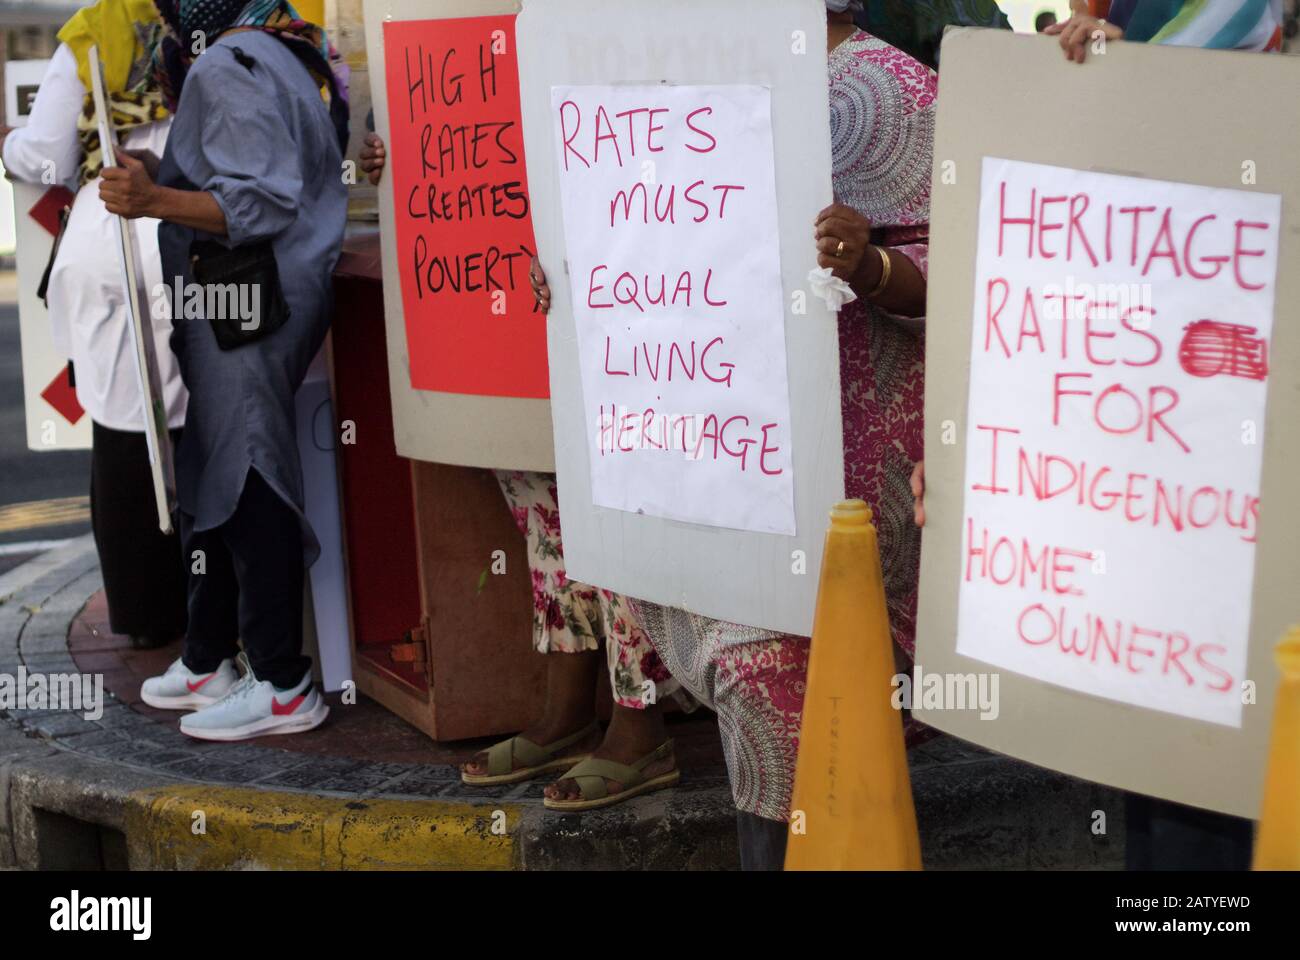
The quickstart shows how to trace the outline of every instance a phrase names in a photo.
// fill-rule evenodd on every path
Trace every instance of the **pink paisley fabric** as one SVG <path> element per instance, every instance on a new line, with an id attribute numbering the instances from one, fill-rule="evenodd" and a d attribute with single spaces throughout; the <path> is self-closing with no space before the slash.
<path id="1" fill-rule="evenodd" d="M 842 309 L 839 320 L 846 493 L 871 505 L 877 527 L 891 630 L 896 644 L 910 659 L 914 656 L 920 534 L 914 523 L 910 476 L 923 451 L 924 321 L 896 319 L 870 304 L 858 300 Z M 830 57 L 833 178 L 836 199 L 854 208 L 873 223 L 873 242 L 909 258 L 925 275 L 928 271 L 928 223 L 937 76 L 927 66 L 863 31 L 839 46 Z"/>
<path id="2" fill-rule="evenodd" d="M 870 504 L 878 530 L 889 617 L 894 641 L 909 661 L 914 652 L 920 538 L 912 520 L 910 475 L 922 452 L 924 320 L 893 317 L 859 300 L 842 310 L 839 319 L 846 492 Z M 690 693 L 716 710 L 736 808 L 769 819 L 788 820 L 808 661 L 810 639 L 727 623 L 632 599 L 631 606 L 670 671 Z M 929 200 L 937 77 L 923 63 L 861 31 L 832 51 L 829 67 L 834 192 L 837 199 L 859 211 L 874 223 L 873 242 L 927 270 Z M 928 737 L 928 729 L 908 719 L 906 728 L 909 744 Z"/>

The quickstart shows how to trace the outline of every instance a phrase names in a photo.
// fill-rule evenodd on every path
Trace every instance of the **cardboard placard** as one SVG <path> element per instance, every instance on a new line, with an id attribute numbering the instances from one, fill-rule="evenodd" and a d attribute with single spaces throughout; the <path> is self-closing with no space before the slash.
<path id="1" fill-rule="evenodd" d="M 541 398 L 548 396 L 544 316 L 538 309 L 527 278 L 534 246 L 523 150 L 513 15 L 459 19 L 386 22 L 384 26 L 389 113 L 388 172 L 393 188 L 397 258 L 410 362 L 409 384 L 415 389 L 478 395 Z"/>
<path id="2" fill-rule="evenodd" d="M 152 482 L 160 531 L 171 534 L 173 527 L 172 516 L 176 506 L 176 487 L 172 446 L 162 388 L 149 302 L 138 265 L 140 258 L 133 221 L 116 215 L 119 231 L 119 252 L 123 290 L 123 301 L 128 313 L 128 327 L 134 348 Z M 93 96 L 105 170 L 118 166 L 115 151 L 118 144 L 116 132 L 110 121 L 102 67 L 96 46 L 92 45 L 88 51 Z"/>
<path id="3" fill-rule="evenodd" d="M 513 255 L 527 245 L 525 221 L 515 216 L 527 191 L 523 163 L 512 162 L 518 130 L 499 126 L 516 118 L 512 90 L 516 44 L 511 23 L 520 6 L 512 0 L 364 0 L 365 28 L 375 126 L 388 148 L 389 166 L 378 188 L 386 328 L 396 448 L 400 456 L 455 465 L 554 471 L 543 330 L 546 322 L 534 310 L 525 257 Z M 405 76 L 408 50 L 423 52 L 423 69 L 411 78 L 426 83 L 413 106 Z M 480 86 L 479 52 L 495 64 L 495 93 Z M 445 171 L 438 137 L 452 141 Z M 424 216 L 411 215 L 412 195 L 422 198 Z M 455 209 L 442 207 L 442 195 L 454 189 Z M 471 133 L 479 123 L 494 125 L 490 136 Z M 390 79 L 403 91 L 400 103 L 390 96 Z M 458 270 L 461 290 L 458 295 L 449 280 Z M 450 213 L 450 218 L 429 220 L 431 202 L 436 214 Z M 462 187 L 468 194 L 468 204 L 462 208 Z"/>
<path id="4" fill-rule="evenodd" d="M 1108 785 L 1242 816 L 1257 817 L 1277 673 L 1271 650 L 1300 610 L 1293 597 L 1300 566 L 1300 512 L 1291 504 L 1300 426 L 1286 411 L 1300 387 L 1300 328 L 1284 319 L 1300 300 L 1300 278 L 1283 267 L 1300 257 L 1300 186 L 1292 175 L 1300 141 L 1300 107 L 1281 92 L 1297 88 L 1300 64 L 1286 57 L 1115 43 L 1082 66 L 1066 62 L 1052 39 L 955 29 L 944 38 L 932 207 L 926 411 L 926 504 L 917 661 L 924 674 L 949 680 L 995 673 L 999 700 L 992 712 L 913 697 L 916 716 L 935 727 L 1004 753 Z M 1043 121 L 1044 112 L 1067 102 L 1073 137 Z M 1244 85 L 1261 94 L 1248 105 L 1230 91 Z"/>
<path id="5" fill-rule="evenodd" d="M 827 512 L 844 494 L 836 314 L 807 292 L 817 257 L 811 231 L 817 213 L 832 201 L 825 6 L 813 0 L 769 0 L 747 4 L 743 17 L 725 0 L 673 0 L 652 5 L 581 0 L 529 0 L 518 20 L 519 54 L 524 126 L 539 252 L 552 289 L 549 348 L 558 481 L 567 571 L 573 579 L 720 619 L 807 635 L 811 629 Z M 644 179 L 685 190 L 698 180 L 746 186 L 729 197 L 738 224 L 752 215 L 747 236 L 738 236 L 728 219 L 664 225 L 652 211 L 648 218 L 607 225 L 610 264 L 623 263 L 592 291 L 599 221 L 617 201 L 616 181 L 630 191 Z M 609 100 L 607 137 L 642 137 L 638 157 L 606 178 L 566 181 L 560 105 Z M 666 384 L 668 360 L 689 365 L 691 336 L 678 336 L 689 322 L 697 325 L 696 353 L 726 330 L 726 339 L 742 342 L 733 373 L 750 389 L 769 391 L 757 403 L 710 379 L 674 380 L 672 393 L 652 389 Z M 656 299 L 661 275 L 672 292 L 688 265 L 702 271 L 692 285 L 692 304 L 656 317 L 625 304 L 594 318 L 624 271 L 639 272 Z M 641 418 L 639 449 L 619 451 L 626 468 L 606 475 L 600 466 L 601 403 Z M 687 115 L 712 106 L 716 112 L 696 115 L 696 125 L 718 136 L 718 158 L 746 142 L 755 154 L 728 166 L 691 153 Z M 761 476 L 762 427 L 770 422 L 768 466 L 788 455 L 788 488 L 750 480 Z M 672 440 L 687 415 L 698 414 L 699 431 L 680 453 L 660 451 L 657 437 Z M 625 351 L 636 345 L 639 377 L 618 377 L 631 358 L 613 356 L 615 332 Z M 668 107 L 655 117 L 657 153 L 646 142 L 648 114 L 626 110 Z M 716 432 L 735 415 L 748 416 L 753 433 L 738 432 L 738 419 L 725 431 L 727 452 Z M 726 377 L 717 345 L 706 366 L 720 382 Z M 667 424 L 644 413 L 650 407 L 680 418 Z M 732 299 L 744 309 L 731 312 L 708 303 Z M 701 209 L 685 201 L 683 219 L 698 216 Z M 611 337 L 609 364 L 605 363 L 602 328 Z M 737 286 L 738 271 L 751 279 L 752 291 Z M 703 293 L 710 265 L 715 271 L 707 299 Z M 647 376 L 658 360 L 664 381 Z M 754 354 L 769 345 L 768 367 Z M 709 191 L 714 212 L 721 194 Z M 770 147 L 763 121 L 770 118 Z"/>
<path id="6" fill-rule="evenodd" d="M 58 210 L 73 199 L 70 191 L 63 184 L 41 185 L 12 182 L 16 270 L 18 281 L 18 305 L 27 447 L 35 452 L 91 448 L 91 421 L 76 399 L 75 390 L 68 381 L 68 359 L 55 346 L 46 306 L 36 294 L 53 246 L 58 223 Z M 50 61 L 11 61 L 5 68 L 6 115 L 13 126 L 24 126 L 36 91 Z"/>

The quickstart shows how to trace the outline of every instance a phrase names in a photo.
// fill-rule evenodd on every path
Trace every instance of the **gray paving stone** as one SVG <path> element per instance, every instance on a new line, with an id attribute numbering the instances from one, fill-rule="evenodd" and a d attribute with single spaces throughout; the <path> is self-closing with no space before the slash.
<path id="1" fill-rule="evenodd" d="M 82 712 L 53 713 L 44 719 L 36 718 L 30 723 L 24 725 L 47 737 L 60 738 L 64 736 L 89 732 L 97 729 L 94 722 L 84 719 Z"/>
<path id="2" fill-rule="evenodd" d="M 350 772 L 340 776 L 334 776 L 319 784 L 318 789 L 334 792 L 351 792 L 366 793 L 376 791 L 395 778 L 393 776 L 368 771 L 363 769 Z"/>
<path id="3" fill-rule="evenodd" d="M 261 781 L 265 778 L 275 775 L 283 770 L 283 764 L 263 762 L 254 762 L 228 765 L 222 765 L 222 776 L 225 782 L 237 784 L 250 784 Z"/>
<path id="4" fill-rule="evenodd" d="M 127 739 L 127 734 L 123 731 L 102 729 L 96 724 L 90 732 L 72 735 L 60 738 L 60 745 L 73 750 L 85 750 L 108 743 Z"/>
<path id="5" fill-rule="evenodd" d="M 204 781 L 226 782 L 225 772 L 229 768 L 233 769 L 234 765 L 220 763 L 212 759 L 199 756 L 194 756 L 185 760 L 169 764 L 166 768 L 168 774 Z"/>
<path id="6" fill-rule="evenodd" d="M 62 650 L 39 653 L 31 655 L 23 655 L 23 664 L 27 669 L 29 673 L 35 672 L 65 674 L 75 674 L 79 671 L 74 661 L 64 647 Z"/>
<path id="7" fill-rule="evenodd" d="M 21 634 L 19 649 L 24 660 L 31 657 L 67 651 L 67 637 L 66 626 L 62 629 L 39 626 L 33 622 L 28 624 Z"/>
<path id="8" fill-rule="evenodd" d="M 258 786 L 275 787 L 283 787 L 304 790 L 318 789 L 326 782 L 337 777 L 337 774 L 319 770 L 311 764 L 286 769 L 280 768 L 258 782 Z"/>

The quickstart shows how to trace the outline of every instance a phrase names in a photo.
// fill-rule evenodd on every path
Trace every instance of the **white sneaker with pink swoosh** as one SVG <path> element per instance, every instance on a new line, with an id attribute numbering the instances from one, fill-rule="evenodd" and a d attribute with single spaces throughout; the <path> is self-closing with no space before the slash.
<path id="1" fill-rule="evenodd" d="M 231 659 L 223 660 L 215 671 L 208 673 L 195 673 L 185 666 L 179 657 L 168 668 L 164 674 L 144 680 L 141 690 L 141 699 L 147 704 L 158 709 L 185 710 L 195 710 L 215 703 L 224 697 L 239 681 L 239 674 Z"/>
<path id="2" fill-rule="evenodd" d="M 221 701 L 182 717 L 180 724 L 181 733 L 200 739 L 226 741 L 247 739 L 259 736 L 305 732 L 319 726 L 327 717 L 329 710 L 309 671 L 292 688 L 278 689 L 271 682 L 257 679 L 243 653 L 238 658 L 245 674 Z"/>

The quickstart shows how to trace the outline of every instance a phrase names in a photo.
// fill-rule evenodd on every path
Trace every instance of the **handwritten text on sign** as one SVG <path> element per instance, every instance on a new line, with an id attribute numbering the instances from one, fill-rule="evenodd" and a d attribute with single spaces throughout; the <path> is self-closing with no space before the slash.
<path id="1" fill-rule="evenodd" d="M 384 23 L 390 128 L 389 167 L 393 179 L 397 256 L 410 361 L 411 386 L 416 389 L 479 395 L 540 398 L 549 396 L 544 317 L 537 311 L 527 278 L 534 245 L 523 149 L 513 15 L 478 18 Z"/>
<path id="2" fill-rule="evenodd" d="M 600 506 L 703 524 L 772 533 L 795 533 L 789 406 L 769 90 L 755 86 L 671 86 L 553 87 L 552 121 L 559 160 L 564 226 L 582 373 L 593 501 Z"/>
<path id="3" fill-rule="evenodd" d="M 1250 618 L 1270 337 L 1273 321 L 1281 206 L 1277 196 L 1138 179 L 986 158 L 982 180 L 965 484 L 958 652 L 1069 689 L 1220 724 L 1239 727 Z"/>

